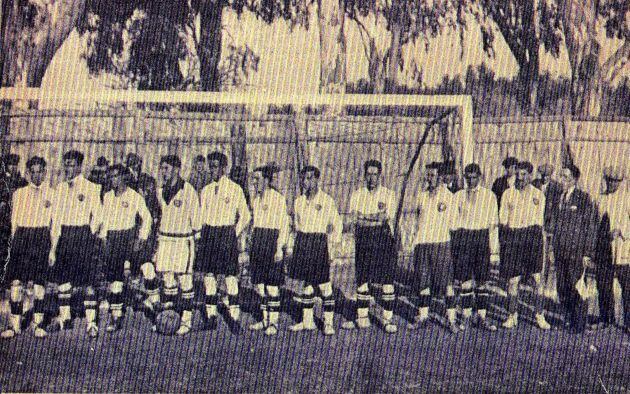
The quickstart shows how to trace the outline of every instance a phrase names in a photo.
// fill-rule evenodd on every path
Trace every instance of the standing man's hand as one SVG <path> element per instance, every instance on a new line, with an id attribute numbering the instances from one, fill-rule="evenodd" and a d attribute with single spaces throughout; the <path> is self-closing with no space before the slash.
<path id="1" fill-rule="evenodd" d="M 281 248 L 278 248 L 274 256 L 274 260 L 275 262 L 279 262 L 282 261 L 283 257 L 283 252 Z"/>

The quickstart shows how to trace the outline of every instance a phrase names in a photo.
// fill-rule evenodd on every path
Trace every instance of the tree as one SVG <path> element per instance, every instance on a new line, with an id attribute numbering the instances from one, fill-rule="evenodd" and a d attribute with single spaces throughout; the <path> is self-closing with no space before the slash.
<path id="1" fill-rule="evenodd" d="M 47 68 L 57 51 L 74 28 L 83 14 L 86 0 L 59 0 L 55 1 L 37 0 L 2 0 L 0 30 L 2 37 L 0 44 L 0 58 L 1 86 L 39 87 Z"/>
<path id="2" fill-rule="evenodd" d="M 346 12 L 351 20 L 357 24 L 363 41 L 364 50 L 368 61 L 368 72 L 374 93 L 394 92 L 398 87 L 398 72 L 403 69 L 403 59 L 402 50 L 404 45 L 415 42 L 422 38 L 427 46 L 430 40 L 447 29 L 464 31 L 466 24 L 464 16 L 467 9 L 459 0 L 347 0 L 346 5 Z M 375 26 L 382 22 L 389 34 L 389 44 L 384 48 L 380 48 L 376 40 L 379 32 L 371 30 L 364 20 L 372 19 Z"/>
<path id="3" fill-rule="evenodd" d="M 320 93 L 345 93 L 346 87 L 346 44 L 344 28 L 345 21 L 344 2 L 341 0 L 318 0 L 318 19 L 320 43 Z"/>
<path id="4" fill-rule="evenodd" d="M 603 84 L 612 81 L 630 61 L 630 3 L 622 0 L 559 0 L 559 5 L 567 50 L 571 67 L 571 110 L 573 115 L 582 115 L 599 116 L 602 106 Z M 598 22 L 603 21 L 607 37 L 621 39 L 624 43 L 600 65 L 600 59 L 602 44 L 598 39 Z"/>
<path id="5" fill-rule="evenodd" d="M 504 1 L 480 0 L 485 14 L 480 18 L 482 30 L 487 33 L 492 30 L 492 24 L 488 23 L 487 18 L 496 24 L 520 67 L 518 79 L 521 93 L 520 101 L 524 109 L 532 112 L 537 110 L 538 83 L 540 72 L 539 62 L 541 46 L 555 57 L 559 56 L 564 37 L 571 67 L 571 112 L 575 115 L 598 115 L 601 108 L 602 84 L 609 82 L 616 78 L 627 63 L 630 56 L 630 36 L 628 23 L 630 3 L 624 0 L 508 0 Z M 605 27 L 607 37 L 625 40 L 617 51 L 600 65 L 599 60 L 602 45 L 598 37 L 598 31 L 601 24 Z"/>

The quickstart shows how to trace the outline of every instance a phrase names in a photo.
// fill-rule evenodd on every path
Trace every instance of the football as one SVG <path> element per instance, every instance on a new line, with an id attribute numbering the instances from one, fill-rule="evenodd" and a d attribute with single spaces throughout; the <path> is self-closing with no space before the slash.
<path id="1" fill-rule="evenodd" d="M 179 328 L 180 324 L 180 315 L 176 311 L 172 310 L 166 310 L 159 313 L 156 318 L 156 324 L 157 332 L 163 335 L 171 336 L 175 334 Z"/>

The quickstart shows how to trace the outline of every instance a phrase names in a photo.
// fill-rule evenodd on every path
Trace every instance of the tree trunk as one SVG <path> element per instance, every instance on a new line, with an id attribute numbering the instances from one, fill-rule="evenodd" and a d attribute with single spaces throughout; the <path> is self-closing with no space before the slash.
<path id="1" fill-rule="evenodd" d="M 2 38 L 0 52 L 0 66 L 2 73 L 1 86 L 18 86 L 39 87 L 47 68 L 57 51 L 71 32 L 75 27 L 80 17 L 84 15 L 85 0 L 25 1 L 3 0 L 2 13 Z"/>
<path id="2" fill-rule="evenodd" d="M 395 23 L 391 27 L 391 43 L 389 51 L 389 57 L 387 63 L 387 76 L 384 87 L 385 93 L 395 93 L 398 81 L 398 70 L 402 55 L 402 45 L 401 41 L 402 37 L 402 29 L 400 25 Z"/>
<path id="3" fill-rule="evenodd" d="M 599 63 L 600 45 L 597 41 L 596 21 L 597 13 L 595 0 L 563 0 L 560 5 L 566 45 L 572 73 L 571 80 L 571 111 L 574 116 L 598 116 L 601 110 L 602 92 L 602 76 L 601 67 Z"/>
<path id="4" fill-rule="evenodd" d="M 320 93 L 345 93 L 346 87 L 346 45 L 344 29 L 344 25 L 345 15 L 343 5 L 340 0 L 318 0 L 318 17 L 320 44 Z"/>
<path id="5" fill-rule="evenodd" d="M 206 0 L 203 4 L 200 10 L 200 18 L 201 30 L 198 54 L 200 62 L 200 73 L 201 87 L 203 91 L 211 91 L 218 92 L 221 88 L 221 84 L 219 72 L 219 64 L 221 56 L 222 34 L 222 17 L 224 5 L 223 1 L 217 0 Z"/>

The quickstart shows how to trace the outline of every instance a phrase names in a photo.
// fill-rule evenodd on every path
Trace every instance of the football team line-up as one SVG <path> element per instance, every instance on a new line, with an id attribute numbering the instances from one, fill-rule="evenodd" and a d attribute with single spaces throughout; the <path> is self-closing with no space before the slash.
<path id="1" fill-rule="evenodd" d="M 109 313 L 106 332 L 119 331 L 124 317 L 126 276 L 143 276 L 143 312 L 155 331 L 162 313 L 178 314 L 177 336 L 191 332 L 193 312 L 196 308 L 193 273 L 203 277 L 203 330 L 216 330 L 220 300 L 227 306 L 226 322 L 240 330 L 239 267 L 245 249 L 243 239 L 249 239 L 249 269 L 262 312 L 249 329 L 275 335 L 278 331 L 285 262 L 290 276 L 302 283 L 299 299 L 302 320 L 288 328 L 292 331 L 316 330 L 314 307 L 316 294 L 322 299 L 323 335 L 334 335 L 334 301 L 329 262 L 339 253 L 344 224 L 334 199 L 319 187 L 320 169 L 309 165 L 299 169 L 301 194 L 295 201 L 293 218 L 289 216 L 285 197 L 273 187 L 276 165 L 258 166 L 250 176 L 254 192 L 249 207 L 242 187 L 227 176 L 227 157 L 219 152 L 195 158 L 190 182 L 180 177 L 181 161 L 175 154 L 161 157 L 159 170 L 160 186 L 142 170 L 142 158 L 130 153 L 124 166 L 99 159 L 94 182 L 82 177 L 83 154 L 72 149 L 63 155 L 63 181 L 53 188 L 45 181 L 47 162 L 34 155 L 26 164 L 28 182 L 17 172 L 18 155 L 4 157 L 3 208 L 10 226 L 3 237 L 10 247 L 3 282 L 10 290 L 10 316 L 2 337 L 11 339 L 22 332 L 26 283 L 33 282 L 32 320 L 28 329 L 38 338 L 72 326 L 71 297 L 82 294 L 89 337 L 99 334 L 94 256 L 100 253 L 107 279 Z M 543 303 L 543 259 L 552 249 L 557 273 L 557 288 L 566 328 L 578 333 L 586 329 L 586 305 L 577 285 L 586 267 L 596 268 L 600 293 L 600 325 L 613 324 L 612 277 L 616 275 L 622 287 L 626 333 L 630 324 L 630 263 L 628 259 L 630 198 L 623 184 L 624 172 L 608 166 L 604 172 L 607 189 L 595 202 L 577 186 L 581 171 L 571 164 L 561 169 L 558 183 L 552 179 L 553 168 L 545 164 L 538 169 L 539 177 L 533 180 L 533 164 L 508 157 L 503 163 L 507 173 L 495 181 L 491 190 L 481 186 L 482 170 L 476 163 L 464 168 L 465 187 L 460 191 L 451 183 L 449 166 L 435 161 L 426 165 L 424 187 L 412 200 L 418 220 L 413 246 L 413 267 L 409 280 L 416 314 L 408 329 L 424 328 L 432 317 L 453 334 L 472 326 L 491 331 L 498 329 L 488 318 L 491 234 L 498 228 L 500 247 L 500 272 L 507 284 L 507 318 L 500 326 L 511 330 L 518 326 L 519 280 L 533 277 L 535 324 L 540 330 L 549 330 Z M 350 198 L 348 224 L 355 236 L 356 308 L 353 319 L 341 323 L 346 330 L 370 327 L 370 284 L 379 284 L 381 312 L 375 313 L 385 333 L 397 333 L 392 311 L 396 300 L 394 276 L 398 253 L 393 230 L 398 199 L 395 193 L 381 184 L 382 163 L 369 159 L 363 166 L 364 183 Z M 44 324 L 46 307 L 53 301 L 59 305 L 48 324 Z M 433 300 L 445 304 L 446 313 L 428 314 Z M 226 293 L 219 297 L 218 279 L 224 277 Z M 48 282 L 56 284 L 55 292 L 45 291 Z M 453 283 L 462 284 L 456 294 Z"/>

